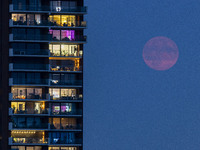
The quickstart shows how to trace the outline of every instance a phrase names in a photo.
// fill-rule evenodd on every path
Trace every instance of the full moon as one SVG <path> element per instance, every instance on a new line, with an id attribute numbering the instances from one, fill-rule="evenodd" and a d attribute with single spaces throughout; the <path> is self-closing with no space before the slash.
<path id="1" fill-rule="evenodd" d="M 167 70 L 174 66 L 176 63 L 178 59 L 179 55 L 179 51 L 177 46 L 174 41 L 166 37 L 160 36 L 150 39 L 145 45 L 143 51 L 143 57 L 144 61 L 149 67 L 153 69 L 162 71 Z"/>

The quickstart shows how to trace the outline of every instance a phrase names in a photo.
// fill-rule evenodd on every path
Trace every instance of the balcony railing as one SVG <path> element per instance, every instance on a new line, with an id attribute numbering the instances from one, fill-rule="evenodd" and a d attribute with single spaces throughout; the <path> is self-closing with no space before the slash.
<path id="1" fill-rule="evenodd" d="M 55 130 L 81 130 L 82 129 L 82 125 L 80 124 L 75 124 L 77 125 L 71 124 L 62 125 L 60 124 L 50 124 L 50 129 Z"/>
<path id="2" fill-rule="evenodd" d="M 33 64 L 24 63 L 22 64 L 14 63 L 10 63 L 9 66 L 9 71 L 22 70 L 36 70 L 41 71 L 41 70 L 45 71 L 49 71 L 50 69 L 50 65 L 48 64 L 35 64 L 37 63 Z"/>
<path id="3" fill-rule="evenodd" d="M 55 141 L 55 140 L 51 138 L 50 140 L 50 144 L 54 145 L 61 144 L 82 144 L 82 139 L 69 139 L 65 138 L 67 139 L 63 138 L 57 138 L 59 139 Z"/>
<path id="4" fill-rule="evenodd" d="M 50 55 L 50 51 L 45 49 L 11 49 L 13 48 L 9 49 L 9 56 L 23 56 L 23 57 L 28 55 L 29 56 L 45 56 L 49 57 Z"/>
<path id="5" fill-rule="evenodd" d="M 21 123 L 17 123 L 9 122 L 9 130 L 36 130 L 63 130 L 75 131 L 79 130 L 78 131 L 82 130 L 82 125 L 80 124 L 73 124 L 67 123 L 66 125 L 58 123 L 57 124 L 43 123 L 34 123 L 34 122 L 31 124 L 27 124 L 23 122 Z"/>
<path id="6" fill-rule="evenodd" d="M 37 20 L 33 21 L 35 20 L 31 21 L 14 21 L 11 19 L 9 20 L 9 24 L 12 28 L 12 26 L 24 27 L 28 26 L 29 27 L 33 26 L 35 27 L 39 26 L 37 27 L 56 27 L 67 28 L 65 27 L 69 28 L 73 28 L 80 27 L 85 28 L 86 26 L 86 21 L 76 21 L 72 23 L 71 22 L 69 23 L 64 23 L 60 24 L 62 23 L 59 24 L 54 21 L 42 20 L 40 20 L 40 22 L 35 21 Z"/>
<path id="7" fill-rule="evenodd" d="M 82 115 L 82 110 L 76 109 L 78 110 L 68 111 L 70 112 L 64 111 L 66 112 L 62 111 L 52 111 L 51 109 L 51 114 L 54 115 L 70 115 L 68 116 L 73 115 Z"/>
<path id="8" fill-rule="evenodd" d="M 63 66 L 51 65 L 50 64 L 51 70 L 52 71 L 82 71 L 82 66 L 76 67 L 75 66 L 69 67 L 65 67 L 68 65 Z"/>
<path id="9" fill-rule="evenodd" d="M 32 145 L 43 145 L 43 144 L 47 145 L 48 143 L 48 138 L 22 138 L 10 137 L 9 140 L 9 145 L 25 145 L 23 144 Z"/>
<path id="10" fill-rule="evenodd" d="M 27 131 L 27 129 L 32 130 L 48 130 L 50 128 L 50 124 L 46 123 L 41 123 L 37 124 L 37 123 L 28 124 L 28 125 L 23 122 L 24 123 L 14 123 L 10 122 L 9 125 L 9 130 L 22 130 L 26 129 Z"/>
<path id="11" fill-rule="evenodd" d="M 69 144 L 70 146 L 72 145 L 76 145 L 81 146 L 82 142 L 82 139 L 81 138 L 77 139 L 79 138 L 74 139 L 70 138 L 55 138 L 58 140 L 56 140 L 53 138 L 26 138 L 28 137 L 24 138 L 10 137 L 9 138 L 9 145 L 54 145 L 67 144 L 65 145 Z"/>
<path id="12" fill-rule="evenodd" d="M 31 11 L 47 12 L 58 13 L 86 13 L 87 11 L 87 7 L 82 6 L 70 7 L 64 7 L 62 6 L 58 7 L 52 6 L 54 7 L 50 6 L 46 6 L 34 5 L 18 5 L 10 4 L 10 12 L 15 12 L 20 11 L 18 12 Z"/>
<path id="13" fill-rule="evenodd" d="M 83 52 L 81 49 L 78 54 L 78 52 L 70 53 L 59 52 L 55 53 L 51 52 L 50 55 L 51 56 L 57 56 L 57 57 L 61 56 L 62 58 L 62 56 L 67 57 L 82 57 L 83 56 Z"/>
<path id="14" fill-rule="evenodd" d="M 51 85 L 74 85 L 81 86 L 83 81 L 81 80 L 53 80 L 52 78 L 51 83 Z"/>
<path id="15" fill-rule="evenodd" d="M 30 114 L 36 114 L 41 115 L 39 114 L 43 115 L 41 114 L 46 115 L 50 114 L 49 113 L 49 109 L 48 108 L 44 109 L 36 110 L 37 109 L 33 109 L 29 108 L 31 109 L 25 108 L 27 109 L 23 110 L 18 109 L 20 110 L 16 109 L 14 110 L 13 108 L 9 108 L 9 115 L 13 115 L 16 114 L 21 115 L 25 114 L 23 115 Z"/>
<path id="16" fill-rule="evenodd" d="M 59 98 L 55 97 L 52 95 L 50 95 L 50 99 L 53 100 L 82 100 L 83 99 L 82 95 L 69 96 L 65 95 L 67 96 L 63 95 L 59 96 Z"/>
<path id="17" fill-rule="evenodd" d="M 21 95 L 17 93 L 12 94 L 14 93 L 9 93 L 9 100 L 50 100 L 50 94 L 41 94 L 29 93 L 27 94 L 28 93 L 24 94 Z"/>
<path id="18" fill-rule="evenodd" d="M 29 41 L 39 41 L 43 42 L 41 41 L 46 42 L 55 41 L 70 42 L 68 43 L 73 42 L 86 42 L 86 36 L 81 36 L 83 35 L 78 36 L 78 35 L 73 38 L 75 39 L 69 39 L 68 37 L 60 38 L 52 37 L 52 35 L 51 34 L 43 35 L 35 35 L 19 34 L 10 34 L 9 36 L 9 40 L 10 42 L 18 40 Z"/>
<path id="19" fill-rule="evenodd" d="M 9 81 L 9 86 L 18 85 L 33 85 L 37 86 L 35 85 L 40 86 L 48 86 L 50 85 L 50 81 L 49 79 L 35 78 L 34 79 L 30 78 L 31 79 L 27 78 L 10 78 Z"/>

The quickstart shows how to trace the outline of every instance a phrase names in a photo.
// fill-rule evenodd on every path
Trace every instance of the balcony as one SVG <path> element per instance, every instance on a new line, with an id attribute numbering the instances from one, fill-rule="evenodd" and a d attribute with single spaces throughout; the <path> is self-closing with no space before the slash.
<path id="1" fill-rule="evenodd" d="M 31 21 L 27 22 L 28 21 L 13 21 L 11 18 L 9 21 L 9 27 L 21 27 L 25 28 L 24 27 L 45 28 L 67 28 L 72 29 L 76 28 L 78 29 L 82 29 L 86 28 L 87 24 L 86 21 L 76 21 L 73 23 L 66 24 L 66 23 L 61 24 L 57 24 L 56 22 L 44 20 L 40 20 L 39 22 L 33 21 L 35 20 Z"/>
<path id="2" fill-rule="evenodd" d="M 71 146 L 81 146 L 82 144 L 82 139 L 70 139 L 56 138 L 56 141 L 55 138 L 50 138 L 52 139 L 48 138 L 23 138 L 9 137 L 9 145 L 56 145 L 60 146 L 58 145 Z"/>
<path id="3" fill-rule="evenodd" d="M 65 116 L 80 117 L 82 116 L 82 110 L 80 109 L 73 109 L 73 111 L 65 111 L 61 110 L 59 111 L 55 110 L 51 110 L 51 115 L 54 116 L 60 116 L 64 115 Z"/>
<path id="4" fill-rule="evenodd" d="M 50 128 L 50 124 L 46 123 L 42 123 L 38 124 L 35 123 L 29 124 L 28 125 L 24 123 L 22 124 L 23 123 L 19 124 L 21 123 L 15 124 L 11 122 L 9 122 L 9 130 L 28 130 L 26 129 L 31 130 L 49 130 Z"/>
<path id="5" fill-rule="evenodd" d="M 16 86 L 14 85 L 18 86 L 16 85 L 21 86 L 49 86 L 50 84 L 50 80 L 48 79 L 42 79 L 40 78 L 36 79 L 32 80 L 34 79 L 22 78 L 9 78 L 9 86 Z"/>
<path id="6" fill-rule="evenodd" d="M 24 138 L 21 138 L 9 137 L 9 145 L 48 145 L 48 138 L 26 138 L 28 137 Z"/>
<path id="7" fill-rule="evenodd" d="M 50 52 L 50 56 L 53 57 L 63 57 L 76 58 L 82 58 L 83 54 L 83 51 L 81 50 L 80 49 L 78 53 L 77 51 L 73 53 L 65 52 Z"/>
<path id="8" fill-rule="evenodd" d="M 9 114 L 10 116 L 15 115 L 36 115 L 45 116 L 49 115 L 50 112 L 48 108 L 44 109 L 36 110 L 38 109 L 27 109 L 29 108 L 23 109 L 18 109 L 20 110 L 16 109 L 14 110 L 13 108 L 9 108 Z"/>
<path id="9" fill-rule="evenodd" d="M 61 39 L 55 38 L 57 37 L 52 37 L 52 35 L 51 34 L 43 35 L 32 35 L 20 34 L 12 35 L 14 34 L 9 34 L 9 41 L 12 42 L 54 42 L 71 43 L 82 43 L 82 44 L 86 43 L 86 36 L 81 36 L 83 35 L 78 36 L 74 36 L 74 39 L 70 39 L 67 37 Z"/>
<path id="10" fill-rule="evenodd" d="M 58 97 L 54 97 L 53 95 L 50 96 L 50 100 L 54 100 L 55 102 L 62 101 L 73 101 L 73 102 L 77 100 L 78 102 L 80 102 L 78 101 L 83 99 L 82 94 L 78 95 L 72 95 L 74 96 L 63 95 L 59 96 L 59 99 Z"/>
<path id="11" fill-rule="evenodd" d="M 49 144 L 52 145 L 56 145 L 54 146 L 59 145 L 57 146 L 61 145 L 74 146 L 81 146 L 82 144 L 82 138 L 74 137 L 74 134 L 69 133 L 65 132 L 59 134 L 57 134 L 57 137 L 54 137 L 52 134 L 52 138 L 50 133 Z"/>
<path id="12" fill-rule="evenodd" d="M 30 12 L 47 13 L 54 13 L 58 14 L 62 13 L 75 14 L 86 14 L 87 12 L 87 7 L 82 6 L 81 8 L 81 6 L 71 7 L 67 7 L 67 8 L 62 6 L 58 7 L 53 6 L 55 7 L 52 8 L 51 6 L 47 6 L 31 5 L 18 5 L 10 4 L 9 9 L 10 12 Z"/>
<path id="13" fill-rule="evenodd" d="M 79 67 L 75 66 L 71 66 L 67 67 L 67 65 L 59 65 L 61 66 L 55 65 L 50 65 L 50 70 L 54 72 L 82 72 L 82 66 L 77 66 Z"/>
<path id="14" fill-rule="evenodd" d="M 40 50 L 36 49 L 14 49 L 10 48 L 9 51 L 9 56 L 11 57 L 16 56 L 21 57 L 19 56 L 24 57 L 49 57 L 50 55 L 50 51 L 48 50 L 38 49 Z"/>
<path id="15" fill-rule="evenodd" d="M 50 84 L 52 86 L 67 87 L 82 87 L 82 85 L 83 81 L 81 80 L 57 80 L 51 79 Z"/>
<path id="16" fill-rule="evenodd" d="M 39 100 L 43 101 L 47 101 L 50 100 L 50 94 L 41 94 L 29 93 L 29 95 L 25 94 L 19 95 L 21 94 L 17 94 L 9 93 L 9 100 L 12 101 L 26 101 L 24 100 L 31 101 L 41 101 Z"/>
<path id="17" fill-rule="evenodd" d="M 32 71 L 37 72 L 37 71 L 41 72 L 45 72 L 50 71 L 50 64 L 35 64 L 37 63 L 33 64 L 25 63 L 21 64 L 17 63 L 10 63 L 9 66 L 9 71 Z"/>
<path id="18" fill-rule="evenodd" d="M 64 125 L 58 124 L 50 124 L 50 130 L 53 131 L 65 131 L 63 130 L 68 131 L 82 131 L 82 125 L 80 124 L 68 124 Z"/>

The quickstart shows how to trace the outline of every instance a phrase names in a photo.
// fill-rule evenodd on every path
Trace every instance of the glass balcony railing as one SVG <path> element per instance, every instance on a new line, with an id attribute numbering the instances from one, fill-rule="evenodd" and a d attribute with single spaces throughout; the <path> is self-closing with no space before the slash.
<path id="1" fill-rule="evenodd" d="M 78 34 L 76 37 L 75 35 L 73 39 L 70 39 L 67 37 L 60 38 L 54 37 L 53 38 L 51 34 L 43 35 L 35 35 L 19 34 L 13 34 L 13 38 L 12 40 L 34 40 L 39 41 L 37 40 L 42 41 L 67 41 L 71 42 L 69 41 L 73 42 L 75 41 L 82 42 L 86 42 L 86 36 L 81 36 L 83 35 L 78 36 Z M 9 38 L 11 39 L 11 37 Z"/>
<path id="2" fill-rule="evenodd" d="M 49 79 L 36 78 L 32 79 L 34 78 L 13 78 L 13 79 L 12 83 L 9 84 L 13 85 L 11 84 L 25 85 L 29 84 L 34 85 L 49 85 Z"/>
<path id="3" fill-rule="evenodd" d="M 58 6 L 47 6 L 41 5 L 43 6 L 37 5 L 17 5 L 11 4 L 10 7 L 10 11 L 48 11 L 57 13 L 62 12 L 68 12 L 72 13 L 70 12 L 81 13 L 86 13 L 87 11 L 87 7 L 81 6 L 70 7 L 62 6 L 56 7 Z"/>
<path id="4" fill-rule="evenodd" d="M 41 99 L 42 100 L 50 98 L 49 97 L 49 95 L 47 94 L 41 94 L 29 93 L 25 94 L 27 93 L 22 94 L 18 93 L 9 93 L 9 97 L 11 97 L 11 99 L 16 100 L 21 99 L 25 100 L 28 99 L 33 99 L 37 100 L 35 99 L 40 100 Z"/>
<path id="5" fill-rule="evenodd" d="M 24 55 L 22 56 L 27 55 L 44 55 L 49 56 L 50 52 L 48 49 L 13 49 L 12 51 L 13 55 Z"/>
<path id="6" fill-rule="evenodd" d="M 51 85 L 77 85 L 81 86 L 83 81 L 81 80 L 53 80 L 52 78 L 51 83 Z"/>
<path id="7" fill-rule="evenodd" d="M 48 108 L 44 109 L 38 109 L 40 110 L 30 108 L 28 109 L 29 108 L 23 109 L 18 109 L 10 108 L 9 112 L 10 111 L 11 111 L 10 114 L 49 114 L 49 109 Z"/>
<path id="8" fill-rule="evenodd" d="M 12 125 L 12 129 L 48 129 L 48 123 L 39 123 L 35 122 L 27 124 L 24 122 L 22 123 L 11 123 L 8 125 Z"/>
<path id="9" fill-rule="evenodd" d="M 71 57 L 82 57 L 83 56 L 83 52 L 81 49 L 78 54 L 78 52 L 71 53 L 65 52 L 50 52 L 50 56 L 58 56 Z"/>
<path id="10" fill-rule="evenodd" d="M 74 139 L 60 138 L 56 138 L 56 141 L 55 138 L 50 138 L 50 144 L 82 144 L 82 139 L 76 139 L 78 138 Z"/>
<path id="11" fill-rule="evenodd" d="M 65 144 L 82 144 L 82 139 L 80 138 L 69 138 L 65 137 L 61 138 L 60 137 L 56 138 L 36 138 L 28 137 L 30 138 L 24 137 L 26 138 L 20 137 L 21 138 L 15 137 L 10 137 L 9 140 L 9 144 L 12 145 L 22 145 L 26 144 L 31 145 L 43 145 L 43 144 L 45 145 L 50 144 L 54 145 Z"/>
<path id="12" fill-rule="evenodd" d="M 60 27 L 71 27 L 69 28 L 78 27 L 86 27 L 86 21 L 77 21 L 66 23 L 58 23 L 54 21 L 50 21 L 44 20 L 36 21 L 32 20 L 34 21 L 13 21 L 12 19 L 11 24 L 11 25 L 22 26 L 45 26 Z"/>
<path id="13" fill-rule="evenodd" d="M 78 110 L 68 111 L 63 111 L 51 110 L 51 114 L 54 115 L 82 115 L 82 110 L 80 109 L 76 109 Z"/>
<path id="14" fill-rule="evenodd" d="M 50 129 L 59 130 L 78 130 L 82 129 L 82 125 L 80 124 L 70 124 L 62 125 L 58 123 L 56 124 L 57 123 L 53 124 L 50 124 Z"/>
<path id="15" fill-rule="evenodd" d="M 22 69 L 27 70 L 47 70 L 48 72 L 49 68 L 49 64 L 31 64 L 25 63 L 21 64 L 15 63 L 13 65 L 13 69 L 17 69 L 18 70 Z"/>
<path id="16" fill-rule="evenodd" d="M 55 97 L 52 95 L 50 95 L 50 99 L 53 100 L 82 100 L 83 98 L 82 94 L 80 95 L 76 95 L 70 96 L 66 95 L 62 95 Z"/>
<path id="17" fill-rule="evenodd" d="M 75 66 L 68 67 L 64 66 L 50 65 L 51 69 L 51 71 L 82 71 L 82 66 L 77 67 Z"/>
<path id="18" fill-rule="evenodd" d="M 14 137 L 10 140 L 12 140 L 11 143 L 14 144 L 48 144 L 48 138 L 26 138 L 28 137 L 24 138 L 20 138 L 22 137 L 18 138 Z"/>

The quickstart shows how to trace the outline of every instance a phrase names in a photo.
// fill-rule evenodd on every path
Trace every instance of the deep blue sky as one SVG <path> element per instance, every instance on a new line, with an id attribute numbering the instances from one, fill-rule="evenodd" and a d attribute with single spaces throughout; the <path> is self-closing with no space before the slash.
<path id="1" fill-rule="evenodd" d="M 88 37 L 88 43 L 85 47 L 84 87 L 84 150 L 200 150 L 200 0 L 96 0 L 85 0 L 88 7 L 88 13 L 87 17 L 88 25 L 87 33 Z M 145 44 L 148 40 L 156 36 L 165 36 L 173 40 L 178 46 L 180 55 L 178 61 L 175 66 L 166 71 L 156 71 L 149 68 L 144 62 L 142 56 L 142 51 Z"/>

